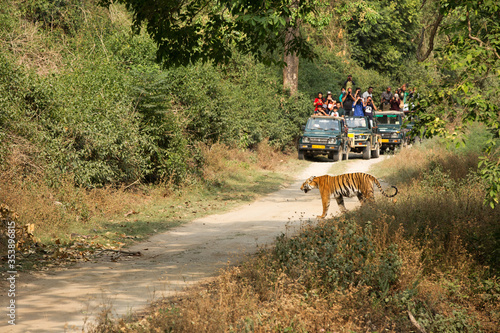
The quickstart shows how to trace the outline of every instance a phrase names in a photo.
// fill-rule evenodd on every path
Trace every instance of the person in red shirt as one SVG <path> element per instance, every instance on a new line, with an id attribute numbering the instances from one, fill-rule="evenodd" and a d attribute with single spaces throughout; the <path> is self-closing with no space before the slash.
<path id="1" fill-rule="evenodd" d="M 318 97 L 314 100 L 314 104 L 315 108 L 314 111 L 316 112 L 318 110 L 318 106 L 325 104 L 325 99 L 324 101 L 323 95 L 320 91 L 318 94 Z"/>

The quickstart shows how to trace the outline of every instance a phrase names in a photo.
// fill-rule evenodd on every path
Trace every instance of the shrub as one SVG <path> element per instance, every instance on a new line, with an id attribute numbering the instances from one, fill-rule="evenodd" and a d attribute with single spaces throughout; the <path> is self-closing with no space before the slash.
<path id="1" fill-rule="evenodd" d="M 21 8 L 25 19 L 34 23 L 40 23 L 48 29 L 61 29 L 66 33 L 75 33 L 84 21 L 80 11 L 84 10 L 82 0 L 28 0 L 23 2 L 22 3 Z"/>
<path id="2" fill-rule="evenodd" d="M 323 223 L 313 228 L 308 228 L 296 237 L 288 239 L 283 235 L 277 241 L 274 253 L 280 266 L 294 279 L 303 281 L 308 289 L 318 288 L 328 292 L 339 290 L 345 290 L 352 287 L 368 286 L 380 296 L 384 297 L 393 283 L 398 279 L 401 261 L 398 255 L 397 247 L 393 244 L 384 249 L 377 249 L 372 236 L 371 225 L 367 224 L 363 229 L 354 222 L 340 219 L 334 223 L 330 222 Z"/>

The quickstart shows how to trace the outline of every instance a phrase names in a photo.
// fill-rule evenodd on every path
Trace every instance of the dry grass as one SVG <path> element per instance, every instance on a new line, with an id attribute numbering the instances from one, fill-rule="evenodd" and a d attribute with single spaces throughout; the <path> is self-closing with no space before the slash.
<path id="1" fill-rule="evenodd" d="M 397 156 L 389 158 L 377 165 L 376 173 L 382 177 L 388 177 L 392 182 L 399 183 L 407 183 L 415 179 L 420 179 L 426 174 L 438 167 L 450 175 L 452 179 L 463 179 L 469 174 L 471 170 L 477 170 L 479 158 L 479 152 L 473 152 L 466 154 L 457 154 L 447 150 L 445 146 L 433 145 L 431 149 L 427 147 L 407 148 L 401 150 Z"/>
<path id="2" fill-rule="evenodd" d="M 19 213 L 21 224 L 33 223 L 35 227 L 35 236 L 47 239 L 77 231 L 79 226 L 88 224 L 88 229 L 95 219 L 111 219 L 115 216 L 146 206 L 150 203 L 176 200 L 180 193 L 190 190 L 189 188 L 174 186 L 168 179 L 157 185 L 151 186 L 138 183 L 132 186 L 109 186 L 102 188 L 87 189 L 75 186 L 72 175 L 68 174 L 56 179 L 46 174 L 43 163 L 37 158 L 38 152 L 35 146 L 20 137 L 9 136 L 9 152 L 3 157 L 5 162 L 0 177 L 0 203 L 6 204 L 13 210 Z M 290 157 L 277 152 L 264 143 L 254 152 L 233 148 L 220 144 L 209 146 L 199 144 L 204 162 L 201 179 L 185 182 L 199 186 L 216 184 L 220 185 L 227 184 L 234 177 L 248 177 L 249 173 L 259 174 L 260 170 L 273 170 L 279 168 L 281 163 L 289 161 Z M 273 157 L 278 162 L 270 162 Z"/>
<path id="3" fill-rule="evenodd" d="M 347 332 L 361 329 L 366 318 L 365 314 L 369 304 L 365 302 L 366 308 L 353 309 L 351 305 L 353 301 L 361 301 L 369 292 L 363 288 L 354 288 L 345 293 L 334 294 L 324 297 L 304 288 L 301 284 L 282 273 L 276 273 L 271 276 L 264 274 L 258 276 L 256 272 L 267 259 L 261 258 L 246 263 L 244 267 L 237 267 L 224 271 L 210 283 L 191 289 L 187 295 L 156 303 L 148 310 L 148 314 L 133 323 L 120 322 L 112 325 L 105 320 L 106 324 L 93 328 L 99 332 L 161 332 L 165 331 L 184 332 L 310 332 Z"/>
<path id="4" fill-rule="evenodd" d="M 282 153 L 279 152 L 269 145 L 268 141 L 267 139 L 260 142 L 257 146 L 256 153 L 257 151 L 258 166 L 265 170 L 276 170 L 281 168 L 284 164 L 285 159 Z"/>
<path id="5" fill-rule="evenodd" d="M 40 26 L 36 23 L 23 22 L 20 26 L 20 30 L 13 33 L 7 41 L 4 41 L 5 47 L 8 48 L 16 59 L 16 64 L 35 71 L 39 75 L 44 76 L 51 73 L 59 73 L 63 67 L 63 54 L 67 52 L 64 43 L 56 43 L 43 37 L 43 33 L 40 32 Z"/>
<path id="6" fill-rule="evenodd" d="M 199 142 L 198 147 L 201 151 L 204 162 L 202 173 L 203 171 L 203 178 L 209 181 L 220 181 L 219 178 L 225 176 L 222 174 L 234 173 L 248 165 L 252 162 L 252 155 L 250 152 L 239 149 L 233 148 L 221 143 L 217 143 L 210 146 Z"/>
<path id="7" fill-rule="evenodd" d="M 299 236 L 286 240 L 279 240 L 276 246 L 283 251 L 270 250 L 250 259 L 241 266 L 227 269 L 210 283 L 188 290 L 183 296 L 165 300 L 152 306 L 146 313 L 132 320 L 105 321 L 95 332 L 155 332 L 159 331 L 186 332 L 365 332 L 376 331 L 399 332 L 414 332 L 418 329 L 409 321 L 408 310 L 427 331 L 450 332 L 473 331 L 496 332 L 500 321 L 500 282 L 495 274 L 500 269 L 496 254 L 498 250 L 498 208 L 493 210 L 483 205 L 484 189 L 479 179 L 469 173 L 477 164 L 477 154 L 457 155 L 440 148 L 425 151 L 417 149 L 405 150 L 385 162 L 384 167 L 392 171 L 384 174 L 392 180 L 399 180 L 400 193 L 397 201 L 379 200 L 345 216 L 303 230 Z M 323 280 L 329 270 L 340 271 L 342 267 L 324 267 L 314 263 L 319 255 L 318 263 L 343 263 L 335 259 L 353 254 L 351 263 L 357 267 L 351 284 L 343 287 Z M 397 277 L 386 289 L 375 280 L 370 283 L 362 276 L 373 267 L 386 267 L 387 254 L 394 245 L 397 250 Z M 366 262 L 353 251 L 358 242 L 367 242 L 366 249 L 372 256 Z M 343 243 L 342 251 L 333 252 L 321 259 L 325 249 L 332 249 Z M 358 227 L 346 226 L 346 219 L 358 222 Z M 371 234 L 363 231 L 370 221 Z M 289 263 L 283 262 L 282 256 L 292 259 Z M 359 235 L 346 242 L 352 234 Z"/>

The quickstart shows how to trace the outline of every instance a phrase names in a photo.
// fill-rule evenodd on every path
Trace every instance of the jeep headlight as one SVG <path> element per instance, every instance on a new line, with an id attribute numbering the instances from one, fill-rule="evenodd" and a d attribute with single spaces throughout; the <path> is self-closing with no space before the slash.
<path id="1" fill-rule="evenodd" d="M 329 138 L 327 142 L 327 144 L 335 144 L 336 143 L 336 139 L 334 138 Z"/>
<path id="2" fill-rule="evenodd" d="M 392 138 L 396 139 L 399 138 L 400 135 L 397 133 L 392 133 L 391 135 L 391 139 Z"/>
<path id="3" fill-rule="evenodd" d="M 355 135 L 355 139 L 359 139 L 360 140 L 365 139 L 364 135 Z"/>
<path id="4" fill-rule="evenodd" d="M 310 138 L 308 137 L 303 137 L 302 140 L 303 143 L 310 143 Z"/>

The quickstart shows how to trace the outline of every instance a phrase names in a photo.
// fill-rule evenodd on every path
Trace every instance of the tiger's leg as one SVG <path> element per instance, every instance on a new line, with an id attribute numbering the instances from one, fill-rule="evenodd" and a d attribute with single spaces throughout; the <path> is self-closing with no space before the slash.
<path id="1" fill-rule="evenodd" d="M 362 192 L 358 194 L 358 198 L 362 204 L 367 201 L 369 202 L 374 201 L 374 193 L 373 186 L 369 186 L 367 189 Z"/>
<path id="2" fill-rule="evenodd" d="M 362 193 L 358 193 L 357 195 L 358 199 L 362 205 L 364 203 L 366 199 L 363 195 Z"/>
<path id="3" fill-rule="evenodd" d="M 336 197 L 336 200 L 341 212 L 343 213 L 347 212 L 347 210 L 344 204 L 344 200 L 342 195 L 338 195 L 340 196 Z"/>
<path id="4" fill-rule="evenodd" d="M 322 203 L 323 208 L 323 212 L 321 216 L 317 216 L 318 218 L 322 218 L 326 217 L 330 204 L 330 195 L 329 193 L 325 191 L 326 192 L 321 193 Z"/>

